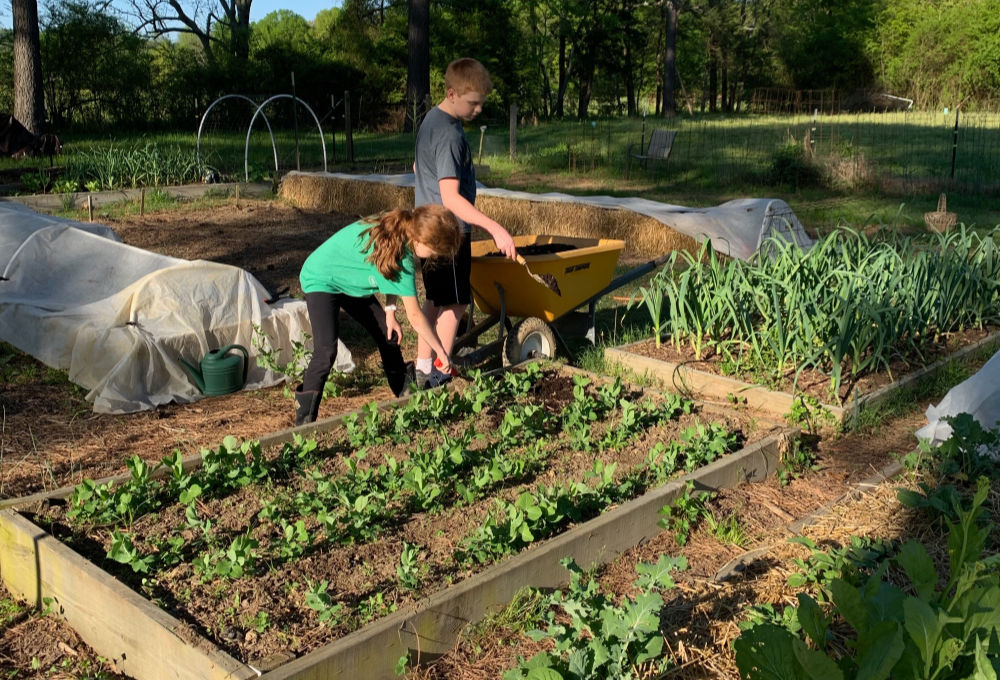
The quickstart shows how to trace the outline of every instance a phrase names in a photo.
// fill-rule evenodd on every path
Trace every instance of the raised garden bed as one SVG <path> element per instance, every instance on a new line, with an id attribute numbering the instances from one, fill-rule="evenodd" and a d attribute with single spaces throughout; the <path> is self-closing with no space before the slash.
<path id="1" fill-rule="evenodd" d="M 901 382 L 919 383 L 928 375 L 923 367 L 948 365 L 956 351 L 988 350 L 998 344 L 993 334 L 1000 325 L 1000 253 L 996 243 L 997 232 L 985 234 L 963 228 L 952 233 L 918 239 L 893 236 L 874 238 L 846 229 L 829 234 L 807 250 L 780 239 L 766 240 L 752 261 L 722 259 L 706 244 L 699 256 L 675 252 L 664 268 L 640 291 L 641 303 L 652 322 L 651 342 L 606 354 L 611 360 L 656 373 L 677 389 L 755 406 L 779 415 L 808 416 L 810 410 L 831 414 L 839 421 L 856 419 L 862 408 L 899 391 Z M 638 350 L 663 364 L 630 358 Z"/>
<path id="2" fill-rule="evenodd" d="M 845 425 L 854 423 L 863 411 L 919 389 L 921 385 L 950 370 L 954 365 L 965 362 L 982 363 L 1000 347 L 1000 331 L 963 334 L 963 338 L 972 340 L 967 344 L 952 343 L 953 350 L 926 366 L 918 367 L 899 365 L 895 377 L 885 372 L 872 375 L 861 381 L 847 404 L 829 404 L 824 401 L 823 377 L 810 383 L 808 374 L 793 393 L 791 376 L 778 387 L 771 387 L 724 374 L 718 358 L 699 360 L 684 356 L 665 344 L 658 346 L 650 339 L 605 349 L 604 359 L 637 375 L 655 379 L 669 389 L 692 398 L 748 407 L 775 417 L 788 417 L 799 412 L 804 417 L 824 419 L 821 410 L 830 416 L 825 420 Z"/>
<path id="3" fill-rule="evenodd" d="M 350 416 L 319 445 L 285 433 L 285 446 L 226 445 L 205 455 L 204 465 L 188 472 L 179 457 L 167 462 L 169 475 L 156 482 L 147 467 L 136 462 L 129 482 L 83 485 L 62 502 L 57 494 L 25 516 L 3 511 L 0 574 L 11 591 L 31 600 L 50 597 L 93 647 L 134 677 L 252 677 L 256 669 L 278 668 L 266 677 L 309 677 L 320 668 L 339 677 L 385 677 L 408 648 L 443 651 L 460 627 L 525 584 L 553 585 L 564 577 L 557 562 L 569 553 L 582 563 L 604 561 L 656 531 L 657 512 L 684 484 L 666 480 L 710 462 L 693 475 L 710 488 L 768 474 L 780 456 L 778 437 L 763 440 L 737 454 L 718 458 L 759 433 L 747 419 L 725 410 L 699 409 L 679 397 L 646 397 L 624 387 L 570 371 L 547 368 L 471 383 L 465 391 L 424 393 L 386 418 L 375 403 Z M 75 553 L 88 556 L 134 589 L 110 578 Z M 176 659 L 169 669 L 157 669 L 162 658 Z M 159 609 L 135 592 L 154 598 Z"/>
<path id="4" fill-rule="evenodd" d="M 927 629 L 915 624 L 924 610 L 909 610 L 917 600 L 927 600 L 935 612 L 959 612 L 952 624 L 935 635 L 926 655 L 944 659 L 948 645 L 968 666 L 977 640 L 987 638 L 997 623 L 964 615 L 962 598 L 972 589 L 952 589 L 955 580 L 985 580 L 993 589 L 983 588 L 967 599 L 978 602 L 995 593 L 996 570 L 986 565 L 996 561 L 995 523 L 998 519 L 997 504 L 986 502 L 979 512 L 967 508 L 978 485 L 980 505 L 986 497 L 985 489 L 967 478 L 967 471 L 995 469 L 984 456 L 979 463 L 952 468 L 958 474 L 945 482 L 932 470 L 912 470 L 898 477 L 903 467 L 895 461 L 833 501 L 792 522 L 771 523 L 767 532 L 755 533 L 760 506 L 747 504 L 745 495 L 761 501 L 760 487 L 776 486 L 772 480 L 765 484 L 725 490 L 709 503 L 716 519 L 728 512 L 754 537 L 729 564 L 722 565 L 720 545 L 734 534 L 720 535 L 711 520 L 703 520 L 685 545 L 678 546 L 665 532 L 591 574 L 579 575 L 571 587 L 560 593 L 521 593 L 509 609 L 469 631 L 449 654 L 406 677 L 458 680 L 473 677 L 505 678 L 547 677 L 540 668 L 556 667 L 562 672 L 568 659 L 578 669 L 576 677 L 633 677 L 617 671 L 615 655 L 626 649 L 633 668 L 680 680 L 701 678 L 840 677 L 836 672 L 796 673 L 793 651 L 779 640 L 790 632 L 804 638 L 810 622 L 793 613 L 803 596 L 816 598 L 829 626 L 825 643 L 821 635 L 816 646 L 846 666 L 863 662 L 867 653 L 900 671 L 920 646 L 908 643 L 892 651 L 851 644 L 854 637 L 865 638 L 870 619 L 850 616 L 866 610 L 893 620 L 915 638 Z M 603 621 L 635 621 L 638 634 L 624 641 L 620 628 L 594 624 L 591 635 L 576 636 L 580 623 L 600 613 Z M 951 447 L 950 453 L 924 453 L 923 464 L 980 449 L 978 443 Z M 754 670 L 747 670 L 747 639 L 755 639 L 765 657 Z M 804 490 L 811 474 L 783 487 L 775 499 Z M 996 668 L 996 650 L 983 645 L 982 660 Z M 886 587 L 876 590 L 877 568 L 885 562 L 890 576 L 880 575 Z M 914 540 L 926 545 L 931 559 L 916 559 L 922 550 L 914 550 Z M 952 522 L 962 513 L 968 523 L 956 522 L 951 539 L 944 516 Z M 907 587 L 909 575 L 924 579 L 916 588 Z M 845 589 L 830 588 L 834 578 L 850 585 Z M 964 562 L 961 578 L 948 569 Z M 969 545 L 985 541 L 984 555 Z M 597 647 L 611 651 L 606 657 L 592 654 Z M 859 592 L 856 602 L 840 594 Z M 948 586 L 937 574 L 952 574 Z M 564 627 L 549 629 L 553 617 Z M 655 651 L 638 664 L 649 648 Z M 668 579 L 654 579 L 672 570 Z M 995 475 L 990 497 L 997 489 Z"/>

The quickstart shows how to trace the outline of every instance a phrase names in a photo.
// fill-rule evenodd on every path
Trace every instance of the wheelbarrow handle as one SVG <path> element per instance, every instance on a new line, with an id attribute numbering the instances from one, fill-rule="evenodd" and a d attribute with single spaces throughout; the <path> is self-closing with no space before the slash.
<path id="1" fill-rule="evenodd" d="M 671 253 L 667 253 L 634 268 L 613 279 L 606 287 L 583 303 L 584 304 L 595 301 L 607 294 L 631 282 L 660 267 L 671 257 Z"/>

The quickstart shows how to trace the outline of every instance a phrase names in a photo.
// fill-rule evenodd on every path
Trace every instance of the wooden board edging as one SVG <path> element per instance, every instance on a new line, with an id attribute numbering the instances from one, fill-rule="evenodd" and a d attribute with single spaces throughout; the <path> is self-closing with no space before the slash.
<path id="1" fill-rule="evenodd" d="M 749 446 L 522 552 L 451 588 L 437 592 L 411 606 L 264 675 L 271 680 L 317 678 L 393 678 L 397 659 L 408 653 L 416 660 L 418 649 L 424 660 L 447 651 L 467 624 L 479 619 L 490 609 L 507 604 L 523 586 L 553 587 L 565 584 L 568 574 L 559 562 L 569 555 L 585 566 L 607 563 L 625 550 L 660 532 L 658 510 L 681 494 L 689 478 L 700 488 L 714 489 L 770 476 L 797 430 L 787 429 Z M 0 511 L 0 576 L 10 592 L 40 606 L 44 598 L 53 598 L 57 610 L 96 652 L 114 662 L 119 670 L 141 680 L 248 680 L 261 674 L 255 669 L 232 658 L 193 630 L 146 600 L 9 507 Z M 261 439 L 262 445 L 280 444 L 296 434 L 336 428 L 348 413 L 306 426 L 285 430 Z M 73 492 L 72 487 L 15 500 L 17 507 Z M 185 467 L 201 464 L 201 453 L 185 458 Z M 403 400 L 395 399 L 379 403 L 388 406 Z M 129 475 L 121 475 L 113 479 L 129 480 Z"/>
<path id="2" fill-rule="evenodd" d="M 790 427 L 613 509 L 558 536 L 530 548 L 457 585 L 438 592 L 407 608 L 263 675 L 268 680 L 393 679 L 396 662 L 405 653 L 416 659 L 418 649 L 424 660 L 447 652 L 467 624 L 478 620 L 489 610 L 507 604 L 523 586 L 556 587 L 566 584 L 566 572 L 559 562 L 569 555 L 584 567 L 607 563 L 621 552 L 660 532 L 658 511 L 682 493 L 689 479 L 699 488 L 711 490 L 765 478 L 774 472 L 785 449 L 799 433 Z M 191 629 L 94 565 L 10 508 L 0 511 L 0 576 L 11 593 L 38 605 L 52 597 L 57 611 L 97 653 L 111 660 L 121 672 L 143 680 L 248 680 L 259 675 L 252 667 L 233 659 Z"/>
<path id="3" fill-rule="evenodd" d="M 559 562 L 569 555 L 585 568 L 608 563 L 624 551 L 659 533 L 659 510 L 681 495 L 689 478 L 698 488 L 711 490 L 765 478 L 773 473 L 779 463 L 782 451 L 798 434 L 798 430 L 786 429 L 613 509 L 558 536 L 538 544 L 463 582 L 432 595 L 406 610 L 397 612 L 341 639 L 292 661 L 262 676 L 262 680 L 388 680 L 394 677 L 397 660 L 406 653 L 415 660 L 429 661 L 447 652 L 467 625 L 479 620 L 489 611 L 507 605 L 522 587 L 551 588 L 564 586 L 569 575 Z"/>
<path id="4" fill-rule="evenodd" d="M 142 597 L 13 510 L 0 510 L 0 576 L 10 593 L 40 607 L 51 597 L 53 611 L 64 619 L 96 653 L 108 659 L 118 671 L 145 680 L 247 680 L 258 677 L 257 672 L 229 656 L 181 622 Z"/>
<path id="5" fill-rule="evenodd" d="M 733 378 L 695 369 L 680 363 L 662 360 L 631 352 L 629 348 L 645 341 L 606 348 L 604 355 L 607 361 L 631 370 L 640 376 L 648 376 L 662 381 L 672 390 L 693 399 L 709 399 L 723 403 L 731 402 L 735 399 L 744 400 L 747 407 L 775 416 L 783 417 L 790 412 L 794 401 L 793 395 L 744 382 Z M 843 418 L 844 408 L 822 404 L 828 410 L 839 420 Z"/>
<path id="6" fill-rule="evenodd" d="M 735 379 L 692 368 L 683 364 L 657 359 L 630 351 L 632 347 L 647 342 L 643 340 L 605 349 L 604 356 L 606 361 L 632 371 L 639 376 L 648 376 L 659 380 L 683 395 L 697 399 L 709 399 L 724 403 L 731 403 L 733 399 L 744 400 L 749 408 L 782 418 L 791 412 L 795 399 L 791 393 L 773 390 Z M 856 398 L 850 405 L 844 407 L 820 403 L 820 408 L 832 415 L 838 423 L 848 425 L 855 421 L 862 410 L 876 406 L 904 390 L 912 389 L 921 381 L 935 374 L 954 362 L 959 361 L 985 350 L 1000 347 L 1000 330 L 995 332 L 889 384 Z"/>

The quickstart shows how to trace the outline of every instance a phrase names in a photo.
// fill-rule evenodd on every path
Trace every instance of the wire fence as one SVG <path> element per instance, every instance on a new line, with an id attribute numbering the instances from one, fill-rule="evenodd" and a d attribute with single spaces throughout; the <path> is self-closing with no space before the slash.
<path id="1" fill-rule="evenodd" d="M 871 184 L 887 190 L 910 192 L 947 184 L 978 193 L 1000 192 L 1000 113 L 900 112 L 754 118 L 749 117 L 735 121 L 696 119 L 684 121 L 679 130 L 671 158 L 672 171 L 724 182 L 771 182 L 781 179 L 783 166 L 806 172 L 811 168 L 818 174 L 814 179 L 847 185 Z"/>
<path id="2" fill-rule="evenodd" d="M 520 131 L 518 153 L 531 154 L 533 162 L 544 164 L 546 154 L 554 159 L 550 167 L 578 173 L 609 170 L 624 175 L 627 153 L 643 153 L 654 127 L 678 130 L 667 167 L 650 166 L 665 181 L 709 185 L 730 184 L 821 183 L 853 188 L 866 186 L 890 192 L 919 193 L 939 187 L 957 188 L 972 193 L 1000 193 L 1000 112 L 906 112 L 771 116 L 683 117 L 643 121 L 616 119 L 550 124 Z M 486 149 L 500 146 L 487 138 Z"/>
<path id="3" fill-rule="evenodd" d="M 519 122 L 512 137 L 517 138 L 511 160 L 509 121 L 498 115 L 467 126 L 467 135 L 476 163 L 514 162 L 526 170 L 601 174 L 612 177 L 625 177 L 628 153 L 643 153 L 654 127 L 678 130 L 666 167 L 650 167 L 665 183 L 688 183 L 694 186 L 800 184 L 812 182 L 845 188 L 871 188 L 893 193 L 920 193 L 947 188 L 975 194 L 1000 194 L 1000 112 L 901 112 L 830 114 L 817 109 L 813 113 L 792 115 L 682 116 L 673 119 L 603 118 L 534 124 Z M 326 121 L 323 127 L 331 170 L 374 172 L 407 172 L 412 165 L 415 134 L 400 132 L 355 132 L 350 136 L 352 155 L 347 157 L 347 132 L 342 122 Z M 321 160 L 318 135 L 301 122 L 297 133 L 280 110 L 272 114 L 280 171 L 297 168 L 314 169 Z M 263 168 L 274 164 L 270 140 L 257 141 L 266 134 L 255 131 L 251 138 L 251 163 Z M 229 130 L 220 128 L 219 146 L 234 144 Z M 228 155 L 236 150 L 225 147 L 219 155 Z"/>

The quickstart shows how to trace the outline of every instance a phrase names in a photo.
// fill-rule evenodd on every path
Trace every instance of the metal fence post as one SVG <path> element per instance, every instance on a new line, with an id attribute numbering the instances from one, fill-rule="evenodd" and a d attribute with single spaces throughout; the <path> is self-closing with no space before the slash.
<path id="1" fill-rule="evenodd" d="M 296 166 L 296 171 L 301 171 L 300 158 L 300 152 L 298 128 L 297 113 L 297 104 L 298 100 L 296 90 L 294 70 L 291 73 L 292 97 L 292 107 L 294 135 Z"/>
<path id="2" fill-rule="evenodd" d="M 510 108 L 509 127 L 509 156 L 512 161 L 516 155 L 516 136 L 517 116 L 518 108 L 516 104 L 511 104 Z"/>
<path id="3" fill-rule="evenodd" d="M 354 161 L 354 155 L 353 138 L 351 114 L 350 101 L 350 90 L 345 90 L 344 98 L 345 116 L 345 143 L 347 162 L 353 165 Z"/>
<path id="4" fill-rule="evenodd" d="M 955 176 L 956 161 L 958 142 L 959 114 L 959 109 L 956 107 L 955 114 L 955 120 L 953 132 L 953 143 L 951 165 L 951 179 L 954 180 Z"/>

